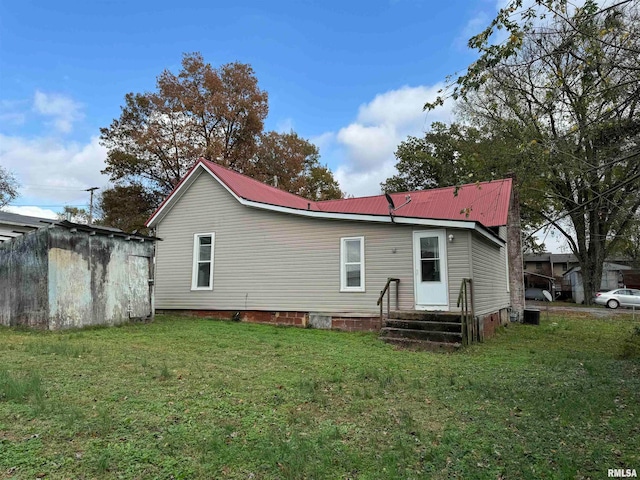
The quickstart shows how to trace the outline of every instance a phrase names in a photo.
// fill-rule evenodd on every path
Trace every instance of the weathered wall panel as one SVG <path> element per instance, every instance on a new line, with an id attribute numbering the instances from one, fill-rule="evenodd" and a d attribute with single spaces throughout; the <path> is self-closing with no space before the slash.
<path id="1" fill-rule="evenodd" d="M 153 254 L 153 245 L 151 241 L 127 240 L 117 236 L 92 235 L 88 232 L 73 232 L 66 228 L 54 227 L 39 230 L 0 244 L 0 324 L 8 326 L 21 325 L 53 329 L 99 325 L 113 325 L 133 318 L 150 316 L 151 304 L 149 288 L 150 264 Z"/>
<path id="2" fill-rule="evenodd" d="M 152 242 L 127 241 L 120 237 L 93 236 L 83 232 L 74 232 L 64 229 L 52 229 L 50 237 L 49 264 L 48 272 L 49 283 L 50 328 L 54 329 L 98 325 L 113 325 L 138 317 L 147 317 L 150 313 L 150 302 L 148 286 L 149 274 L 149 262 L 153 252 Z M 140 288 L 141 284 L 147 288 Z"/>
<path id="3" fill-rule="evenodd" d="M 47 328 L 47 241 L 48 229 L 30 233 L 0 244 L 0 324 L 7 326 L 14 326 L 21 325 L 42 328 Z"/>

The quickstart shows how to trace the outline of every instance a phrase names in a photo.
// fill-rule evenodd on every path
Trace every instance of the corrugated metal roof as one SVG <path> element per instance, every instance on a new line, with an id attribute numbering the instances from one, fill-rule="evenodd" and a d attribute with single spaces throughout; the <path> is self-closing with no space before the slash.
<path id="1" fill-rule="evenodd" d="M 89 225 L 70 222 L 66 220 L 55 220 L 46 218 L 26 216 L 7 212 L 0 212 L 0 243 L 22 235 L 31 231 L 50 226 L 62 227 L 68 229 L 74 228 L 81 231 L 93 232 L 97 234 L 112 235 L 140 240 L 159 240 L 158 238 L 136 233 L 128 233 L 117 228 L 94 225 Z"/>
<path id="2" fill-rule="evenodd" d="M 396 208 L 406 202 L 405 197 L 410 194 L 411 202 L 395 211 L 395 216 L 399 217 L 422 218 L 448 220 L 477 221 L 488 227 L 506 225 L 511 189 L 511 179 L 464 185 L 460 187 L 451 187 L 391 194 Z M 317 207 L 323 211 L 339 213 L 353 213 L 383 215 L 387 215 L 389 210 L 387 201 L 384 195 L 377 196 L 318 202 Z"/>
<path id="3" fill-rule="evenodd" d="M 448 220 L 477 221 L 488 227 L 506 225 L 512 184 L 511 178 L 487 182 L 482 182 L 455 187 L 451 187 L 392 194 L 392 199 L 397 207 L 404 204 L 406 195 L 411 195 L 411 202 L 397 210 L 393 215 L 401 217 Z M 334 213 L 377 215 L 389 215 L 388 203 L 384 195 L 315 202 L 273 187 L 209 161 L 201 161 L 231 190 L 238 196 L 251 201 L 292 208 Z"/>
<path id="4" fill-rule="evenodd" d="M 55 220 L 28 216 L 5 212 L 0 212 L 0 243 L 22 235 L 28 232 L 48 225 L 57 221 Z"/>
<path id="5" fill-rule="evenodd" d="M 506 226 L 511 193 L 512 179 L 506 179 L 452 187 L 392 194 L 391 196 L 397 208 L 393 216 L 420 219 L 466 221 L 474 221 L 488 227 Z M 205 167 L 224 185 L 238 197 L 248 201 L 294 209 L 328 213 L 362 215 L 389 216 L 389 205 L 384 195 L 315 202 L 271 186 L 207 160 L 200 159 L 147 221 L 147 226 L 156 221 L 167 206 L 170 210 L 176 192 L 181 189 L 187 180 L 199 165 Z M 411 195 L 411 203 L 401 207 L 407 195 Z"/>

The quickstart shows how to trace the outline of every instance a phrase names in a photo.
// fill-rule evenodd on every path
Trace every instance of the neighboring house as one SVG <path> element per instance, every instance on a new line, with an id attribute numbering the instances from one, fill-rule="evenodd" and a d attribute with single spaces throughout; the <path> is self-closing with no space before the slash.
<path id="1" fill-rule="evenodd" d="M 164 240 L 156 245 L 156 308 L 165 311 L 183 311 L 227 318 L 349 329 L 380 329 L 377 300 L 389 277 L 399 279 L 399 305 L 395 306 L 395 290 L 391 295 L 393 307 L 405 310 L 459 311 L 457 300 L 462 281 L 467 277 L 473 279 L 473 305 L 475 315 L 494 323 L 507 320 L 510 301 L 506 237 L 512 183 L 511 179 L 409 193 L 412 201 L 403 207 L 406 194 L 392 194 L 397 210 L 390 216 L 390 207 L 384 195 L 315 202 L 280 190 L 205 160 L 200 160 L 146 223 Z"/>
<path id="2" fill-rule="evenodd" d="M 527 254 L 523 255 L 525 282 L 527 288 L 540 288 L 545 289 L 552 293 L 555 298 L 569 298 L 573 295 L 570 283 L 564 280 L 564 273 L 571 268 L 578 265 L 577 258 L 572 254 L 563 254 L 544 253 L 540 254 Z"/>
<path id="3" fill-rule="evenodd" d="M 0 243 L 7 241 L 20 236 L 26 233 L 48 225 L 56 222 L 55 220 L 21 215 L 7 212 L 0 211 Z"/>
<path id="4" fill-rule="evenodd" d="M 599 290 L 606 291 L 625 286 L 623 274 L 624 271 L 632 270 L 632 267 L 620 264 L 605 262 L 603 266 L 601 285 Z M 575 303 L 582 304 L 585 300 L 584 295 L 583 278 L 580 266 L 569 269 L 564 275 L 565 280 L 571 285 L 572 293 L 572 297 Z"/>
<path id="5" fill-rule="evenodd" d="M 77 224 L 65 221 L 48 220 L 44 223 L 37 219 L 11 214 L 11 219 L 3 212 L 0 218 L 0 228 L 5 228 L 9 222 L 22 225 L 23 232 L 0 243 L 0 326 L 25 326 L 49 329 L 118 324 L 133 318 L 146 318 L 152 314 L 152 262 L 155 238 L 130 234 L 115 229 Z"/>

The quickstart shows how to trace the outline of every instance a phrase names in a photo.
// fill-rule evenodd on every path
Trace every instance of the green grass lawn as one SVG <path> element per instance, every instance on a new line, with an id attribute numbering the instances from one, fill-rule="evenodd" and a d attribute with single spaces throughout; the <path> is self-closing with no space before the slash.
<path id="1" fill-rule="evenodd" d="M 154 323 L 57 333 L 0 328 L 0 478 L 240 478 L 245 479 L 350 478 L 354 479 L 463 478 L 606 478 L 608 468 L 640 468 L 640 364 L 637 346 L 627 340 L 640 337 L 629 318 L 542 317 L 542 326 L 510 325 L 490 341 L 450 355 L 395 350 L 370 334 L 345 333 L 161 316 Z"/>

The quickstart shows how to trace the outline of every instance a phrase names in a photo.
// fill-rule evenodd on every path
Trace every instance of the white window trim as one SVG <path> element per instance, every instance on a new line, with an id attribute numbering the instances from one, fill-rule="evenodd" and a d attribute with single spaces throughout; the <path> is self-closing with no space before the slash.
<path id="1" fill-rule="evenodd" d="M 364 236 L 357 236 L 355 237 L 342 237 L 340 244 L 340 292 L 365 292 L 365 257 Z M 360 247 L 361 285 L 357 287 L 351 287 L 347 286 L 346 265 L 346 255 L 347 251 L 346 246 L 346 241 L 359 240 L 360 242 Z"/>
<path id="2" fill-rule="evenodd" d="M 213 290 L 214 255 L 215 249 L 215 233 L 196 233 L 194 236 L 192 258 L 192 280 L 191 289 L 192 291 L 207 290 Z M 208 287 L 197 287 L 199 255 L 199 238 L 211 236 L 211 258 L 210 262 L 211 266 L 210 270 L 209 283 Z"/>

